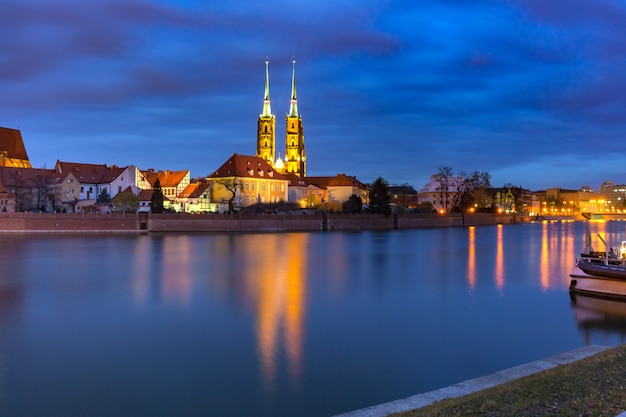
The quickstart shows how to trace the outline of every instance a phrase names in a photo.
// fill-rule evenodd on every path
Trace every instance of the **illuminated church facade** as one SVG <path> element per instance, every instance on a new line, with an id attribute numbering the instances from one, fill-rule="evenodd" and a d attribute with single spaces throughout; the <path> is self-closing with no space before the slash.
<path id="1" fill-rule="evenodd" d="M 276 116 L 271 112 L 269 81 L 269 65 L 266 60 L 265 71 L 265 89 L 263 110 L 258 119 L 256 155 L 264 160 L 280 174 L 292 174 L 302 177 L 306 177 L 306 156 L 304 140 L 304 131 L 302 117 L 298 111 L 296 91 L 295 62 L 293 60 L 290 109 L 286 116 L 285 151 L 283 160 L 280 155 L 276 159 L 276 136 L 275 132 L 276 122 Z"/>

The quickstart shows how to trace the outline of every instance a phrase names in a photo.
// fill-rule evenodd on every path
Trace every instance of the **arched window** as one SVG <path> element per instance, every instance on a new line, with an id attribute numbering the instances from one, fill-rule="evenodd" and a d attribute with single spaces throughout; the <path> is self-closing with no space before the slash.
<path id="1" fill-rule="evenodd" d="M 295 145 L 295 143 L 292 139 L 291 143 L 291 147 L 294 147 Z"/>

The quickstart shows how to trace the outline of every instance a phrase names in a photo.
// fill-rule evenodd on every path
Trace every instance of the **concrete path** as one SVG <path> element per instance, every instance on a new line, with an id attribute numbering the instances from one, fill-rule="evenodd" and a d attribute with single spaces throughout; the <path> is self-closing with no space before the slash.
<path id="1" fill-rule="evenodd" d="M 385 417 L 393 413 L 403 412 L 423 407 L 447 398 L 453 398 L 469 394 L 539 372 L 561 365 L 567 364 L 596 354 L 609 348 L 608 346 L 602 346 L 592 345 L 561 354 L 552 357 L 511 368 L 486 376 L 470 380 L 444 388 L 371 407 L 342 414 L 334 417 Z M 616 417 L 626 417 L 625 412 Z"/>

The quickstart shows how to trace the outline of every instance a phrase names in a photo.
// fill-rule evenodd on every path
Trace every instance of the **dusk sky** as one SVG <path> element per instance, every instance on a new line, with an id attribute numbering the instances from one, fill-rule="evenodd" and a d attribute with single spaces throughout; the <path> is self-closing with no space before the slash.
<path id="1" fill-rule="evenodd" d="M 292 58 L 296 60 L 298 108 L 303 117 L 309 176 L 347 173 L 369 183 L 380 175 L 393 184 L 409 183 L 419 190 L 442 165 L 457 171 L 489 171 L 494 187 L 510 183 L 534 190 L 550 187 L 575 188 L 588 184 L 596 189 L 606 179 L 626 184 L 626 1 L 574 0 L 564 2 L 540 0 L 344 1 L 58 0 L 4 0 L 0 29 L 0 126 L 20 129 L 33 167 L 53 167 L 56 160 L 174 170 L 189 169 L 193 178 L 213 172 L 234 153 L 255 155 L 257 119 L 262 110 L 266 58 L 269 62 L 271 105 L 277 120 L 277 151 L 284 155 L 285 116 L 289 109 Z"/>

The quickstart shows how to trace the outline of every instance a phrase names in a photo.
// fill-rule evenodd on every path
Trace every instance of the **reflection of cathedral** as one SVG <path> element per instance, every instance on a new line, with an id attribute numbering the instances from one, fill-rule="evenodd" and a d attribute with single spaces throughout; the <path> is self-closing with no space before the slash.
<path id="1" fill-rule="evenodd" d="M 260 157 L 265 160 L 280 173 L 286 174 L 292 173 L 301 177 L 306 177 L 306 156 L 304 142 L 304 132 L 302 118 L 298 111 L 296 93 L 295 68 L 295 60 L 293 62 L 291 96 L 291 100 L 289 112 L 286 117 L 286 133 L 284 162 L 280 156 L 276 158 L 275 126 L 276 122 L 275 116 L 271 111 L 269 87 L 269 75 L 268 62 L 266 61 L 265 76 L 266 74 L 263 112 L 258 118 L 257 141 L 257 147 L 256 156 Z"/>

